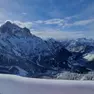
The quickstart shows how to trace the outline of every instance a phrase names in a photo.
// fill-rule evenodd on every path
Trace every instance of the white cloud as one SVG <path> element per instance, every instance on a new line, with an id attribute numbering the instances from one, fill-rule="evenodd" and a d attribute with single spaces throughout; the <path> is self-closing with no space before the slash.
<path id="1" fill-rule="evenodd" d="M 33 23 L 31 22 L 24 22 L 18 21 L 14 21 L 12 22 L 23 28 L 24 27 L 26 27 L 30 29 L 31 28 Z"/>
<path id="2" fill-rule="evenodd" d="M 91 19 L 81 20 L 69 23 L 70 20 L 74 18 L 76 18 L 76 16 L 71 16 L 73 17 L 67 17 L 63 19 L 56 19 L 42 20 L 35 21 L 32 23 L 41 24 L 50 25 L 54 25 L 61 26 L 62 28 L 66 27 L 64 28 L 75 26 L 84 26 L 90 24 L 94 22 L 94 19 Z"/>
<path id="3" fill-rule="evenodd" d="M 60 25 L 64 24 L 64 19 L 52 19 L 44 21 L 45 24 L 55 24 Z"/>
<path id="4" fill-rule="evenodd" d="M 54 25 L 54 24 L 58 26 L 61 26 L 57 28 L 57 29 L 61 27 L 61 28 L 65 28 L 75 26 L 84 26 L 90 24 L 94 22 L 94 19 L 90 19 L 86 20 L 75 21 L 74 23 L 68 23 L 68 20 L 72 19 L 69 17 L 70 18 L 60 19 L 52 19 L 46 20 L 42 21 L 44 20 L 39 20 L 30 22 L 26 21 L 28 22 L 14 21 L 11 22 L 15 23 L 21 27 L 26 27 L 30 29 L 33 27 L 31 26 L 35 26 L 33 25 L 38 26 L 41 24 L 50 25 Z M 41 28 L 43 28 L 42 26 Z M 89 27 L 90 27 L 90 26 L 89 25 Z M 47 28 L 46 27 L 46 29 L 47 29 Z M 49 29 L 49 28 L 48 27 L 48 29 Z"/>
<path id="5" fill-rule="evenodd" d="M 34 23 L 39 24 L 54 25 L 54 24 L 60 26 L 61 26 L 65 23 L 67 19 L 49 19 L 47 20 L 40 20 L 34 21 Z"/>
<path id="6" fill-rule="evenodd" d="M 64 39 L 75 38 L 79 38 L 84 37 L 84 34 L 80 32 L 73 32 L 63 31 L 65 32 L 61 31 L 51 31 L 53 32 L 45 31 L 39 31 L 41 32 L 37 31 L 30 32 L 33 34 L 35 34 L 35 35 L 40 37 L 44 39 L 51 38 L 58 39 L 59 40 Z"/>
<path id="7" fill-rule="evenodd" d="M 21 14 L 26 15 L 28 14 L 24 12 Z"/>
<path id="8" fill-rule="evenodd" d="M 36 20 L 38 21 L 34 21 L 34 23 L 39 24 L 43 24 L 45 22 L 41 20 Z"/>

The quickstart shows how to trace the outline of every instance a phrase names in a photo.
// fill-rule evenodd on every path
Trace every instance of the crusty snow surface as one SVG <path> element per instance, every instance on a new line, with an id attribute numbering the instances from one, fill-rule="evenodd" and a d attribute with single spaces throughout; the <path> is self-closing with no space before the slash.
<path id="1" fill-rule="evenodd" d="M 92 81 L 74 81 L 68 80 L 70 81 L 64 80 L 50 80 L 42 79 L 28 78 L 12 75 L 0 74 L 0 94 L 94 94 L 94 82 Z"/>

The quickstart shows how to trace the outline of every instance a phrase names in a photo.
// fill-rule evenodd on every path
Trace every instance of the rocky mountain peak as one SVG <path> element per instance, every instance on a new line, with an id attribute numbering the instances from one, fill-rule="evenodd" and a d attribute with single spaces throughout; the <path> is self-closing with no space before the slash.
<path id="1" fill-rule="evenodd" d="M 6 20 L 5 25 L 11 25 L 13 24 L 9 21 L 7 21 Z"/>
<path id="2" fill-rule="evenodd" d="M 30 30 L 27 28 L 26 27 L 22 28 L 17 25 L 16 24 L 9 21 L 5 22 L 0 28 L 0 32 L 3 33 L 7 33 L 12 35 L 16 34 L 17 35 L 27 35 L 25 36 L 30 35 L 31 35 Z"/>
<path id="3" fill-rule="evenodd" d="M 17 28 L 21 29 L 19 26 L 14 23 L 10 22 L 11 21 L 7 21 L 0 27 L 3 28 L 10 28 L 11 29 L 16 28 L 19 29 Z"/>

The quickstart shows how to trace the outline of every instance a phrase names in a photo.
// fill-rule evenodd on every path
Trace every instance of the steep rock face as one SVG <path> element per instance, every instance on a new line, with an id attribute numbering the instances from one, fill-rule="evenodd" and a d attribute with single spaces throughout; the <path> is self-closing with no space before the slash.
<path id="1" fill-rule="evenodd" d="M 8 70 L 10 73 L 10 67 L 13 66 L 16 68 L 13 69 L 16 69 L 12 71 L 18 71 L 19 76 L 20 74 L 20 70 L 22 69 L 26 71 L 25 73 L 28 73 L 25 75 L 33 76 L 31 75 L 36 75 L 40 73 L 44 73 L 48 70 L 57 70 L 59 69 L 58 65 L 61 66 L 60 64 L 63 64 L 63 62 L 67 61 L 67 60 L 71 54 L 70 53 L 70 52 L 63 48 L 62 48 L 60 43 L 52 42 L 48 43 L 50 42 L 45 41 L 40 38 L 36 36 L 31 34 L 30 30 L 26 28 L 21 28 L 15 24 L 8 21 L 3 25 L 0 28 L 0 65 L 4 67 L 8 67 L 5 69 Z M 59 58 L 62 57 L 62 59 Z M 12 73 L 17 73 L 15 72 L 14 72 Z M 19 66 L 17 67 L 14 66 Z"/>

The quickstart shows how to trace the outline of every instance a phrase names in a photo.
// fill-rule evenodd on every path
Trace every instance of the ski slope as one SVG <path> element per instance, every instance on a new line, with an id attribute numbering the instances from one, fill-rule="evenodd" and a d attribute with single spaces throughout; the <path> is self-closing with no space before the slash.
<path id="1" fill-rule="evenodd" d="M 40 79 L 28 78 L 12 75 L 0 74 L 0 94 L 94 94 L 94 82 L 92 81 L 72 81 L 68 80 L 70 81 L 64 80 L 54 80 Z"/>

